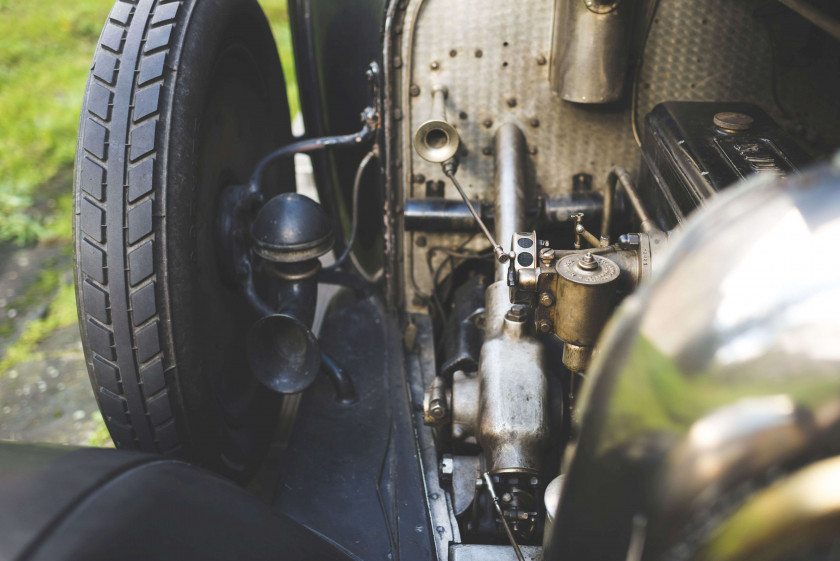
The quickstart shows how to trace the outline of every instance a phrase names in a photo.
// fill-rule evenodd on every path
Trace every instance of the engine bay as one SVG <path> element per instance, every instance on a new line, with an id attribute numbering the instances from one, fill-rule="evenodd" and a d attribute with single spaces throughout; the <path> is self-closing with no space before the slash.
<path id="1" fill-rule="evenodd" d="M 754 17 L 759 3 L 675 2 L 644 3 L 502 2 L 416 0 L 401 3 L 391 14 L 392 41 L 386 44 L 393 109 L 385 119 L 392 179 L 403 187 L 395 190 L 392 238 L 395 275 L 390 279 L 391 299 L 407 310 L 406 348 L 425 361 L 426 380 L 420 445 L 427 488 L 440 489 L 448 498 L 445 510 L 429 503 L 440 554 L 447 544 L 513 544 L 518 558 L 538 552 L 562 493 L 564 465 L 571 453 L 577 406 L 601 332 L 618 304 L 655 273 L 686 218 L 726 187 L 753 175 L 784 177 L 810 163 L 819 150 L 790 134 L 789 120 L 776 103 L 772 52 L 765 31 Z M 418 329 L 432 331 L 431 349 L 419 349 Z M 775 107 L 773 116 L 760 107 Z"/>

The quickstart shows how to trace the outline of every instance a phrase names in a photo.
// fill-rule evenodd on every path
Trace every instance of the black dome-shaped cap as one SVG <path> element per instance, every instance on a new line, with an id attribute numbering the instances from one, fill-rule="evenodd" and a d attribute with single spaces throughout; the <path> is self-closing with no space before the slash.
<path id="1" fill-rule="evenodd" d="M 251 227 L 251 235 L 257 254 L 269 261 L 283 263 L 296 263 L 314 259 L 328 252 L 334 244 L 334 237 L 328 216 L 320 205 L 307 197 L 296 193 L 283 193 L 272 198 L 260 209 Z"/>

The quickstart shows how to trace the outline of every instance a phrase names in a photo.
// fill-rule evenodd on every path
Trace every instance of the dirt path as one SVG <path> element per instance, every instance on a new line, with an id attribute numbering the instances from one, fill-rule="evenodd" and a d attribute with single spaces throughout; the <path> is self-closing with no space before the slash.
<path id="1" fill-rule="evenodd" d="M 34 339 L 34 344 L 26 346 L 24 357 L 0 371 L 0 439 L 88 445 L 111 445 L 95 402 L 86 369 L 77 324 L 64 325 L 52 330 L 34 333 L 32 327 L 44 317 L 57 293 L 72 282 L 72 257 L 67 247 L 56 245 L 42 245 L 31 248 L 0 247 L 0 365 L 16 348 L 20 351 L 22 338 Z"/>

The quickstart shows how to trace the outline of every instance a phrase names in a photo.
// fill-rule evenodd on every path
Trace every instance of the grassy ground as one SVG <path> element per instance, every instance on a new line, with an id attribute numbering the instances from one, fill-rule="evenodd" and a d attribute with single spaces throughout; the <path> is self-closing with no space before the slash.
<path id="1" fill-rule="evenodd" d="M 48 239 L 69 240 L 71 195 L 62 179 L 73 161 L 80 108 L 88 70 L 101 28 L 114 0 L 0 0 L 0 217 L 0 241 L 27 243 Z M 268 16 L 279 45 L 286 73 L 293 115 L 298 107 L 285 0 L 262 0 L 262 4 Z"/>
<path id="2" fill-rule="evenodd" d="M 18 273 L 7 265 L 0 286 L 0 380 L 8 372 L 18 372 L 26 363 L 36 364 L 53 359 L 55 334 L 75 330 L 76 316 L 75 300 L 69 274 L 72 227 L 72 170 L 82 96 L 96 43 L 114 0 L 0 0 L 0 248 L 13 244 L 25 247 L 14 252 L 15 260 L 39 255 L 40 248 L 51 247 L 57 251 L 46 251 L 51 257 L 38 262 L 40 270 L 28 285 L 11 291 L 3 280 L 17 278 Z M 286 0 L 260 0 L 272 27 L 284 67 L 292 115 L 296 114 L 299 106 L 287 14 Z M 101 420 L 89 443 L 100 444 L 109 440 Z"/>

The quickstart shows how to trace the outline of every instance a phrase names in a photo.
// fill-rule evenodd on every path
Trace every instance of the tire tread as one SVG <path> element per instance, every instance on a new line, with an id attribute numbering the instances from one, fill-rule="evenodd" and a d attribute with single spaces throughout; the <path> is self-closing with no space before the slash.
<path id="1" fill-rule="evenodd" d="M 76 233 L 80 265 L 78 274 L 80 321 L 89 350 L 88 361 L 96 396 L 116 446 L 163 453 L 182 447 L 182 438 L 176 427 L 171 400 L 177 391 L 165 373 L 174 368 L 173 357 L 164 357 L 161 344 L 161 317 L 156 287 L 159 283 L 154 257 L 156 250 L 155 227 L 162 227 L 163 217 L 154 216 L 153 210 L 160 187 L 155 185 L 154 167 L 161 144 L 166 62 L 179 21 L 182 0 L 118 0 L 113 6 L 97 47 L 81 120 L 79 164 L 77 168 L 77 200 Z M 127 335 L 134 353 L 130 360 L 116 354 L 118 342 Z"/>

